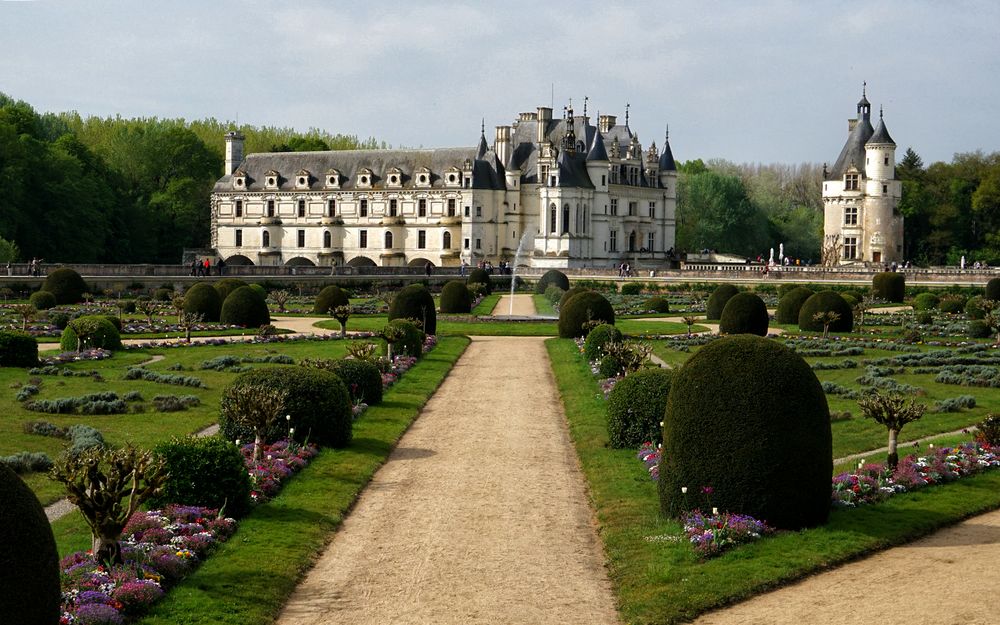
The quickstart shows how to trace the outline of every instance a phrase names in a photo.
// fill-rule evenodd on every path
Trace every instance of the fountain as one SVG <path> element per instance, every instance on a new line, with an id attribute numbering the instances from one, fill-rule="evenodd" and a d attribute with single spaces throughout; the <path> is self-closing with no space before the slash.
<path id="1" fill-rule="evenodd" d="M 514 262 L 511 269 L 510 303 L 509 306 L 509 316 L 513 315 L 514 292 L 516 284 L 516 277 L 518 266 L 524 247 L 533 237 L 528 229 L 522 236 L 516 251 Z"/>

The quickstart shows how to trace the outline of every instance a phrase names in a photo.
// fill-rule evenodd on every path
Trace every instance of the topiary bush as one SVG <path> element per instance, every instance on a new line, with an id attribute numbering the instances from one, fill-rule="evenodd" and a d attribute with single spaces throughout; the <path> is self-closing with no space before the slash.
<path id="1" fill-rule="evenodd" d="M 720 320 L 724 308 L 726 303 L 732 296 L 736 295 L 739 291 L 735 286 L 727 283 L 719 286 L 715 289 L 709 298 L 706 305 L 706 318 L 709 320 Z"/>
<path id="2" fill-rule="evenodd" d="M 554 306 L 558 304 L 565 292 L 565 291 L 557 286 L 551 285 L 546 288 L 544 295 L 547 300 Z"/>
<path id="3" fill-rule="evenodd" d="M 28 302 L 38 310 L 49 310 L 57 305 L 55 296 L 51 293 L 42 289 L 31 294 Z"/>
<path id="4" fill-rule="evenodd" d="M 61 590 L 58 552 L 50 524 L 39 501 L 25 483 L 6 466 L 0 465 L 0 526 L 0 593 L 0 611 L 5 623 L 21 625 L 54 625 L 59 623 L 61 608 Z"/>
<path id="5" fill-rule="evenodd" d="M 399 328 L 402 332 L 402 336 L 396 343 L 394 347 L 393 353 L 396 354 L 406 355 L 418 358 L 422 355 L 422 349 L 425 338 L 425 334 L 418 326 L 408 319 L 401 318 L 390 321 L 388 325 L 394 328 Z"/>
<path id="6" fill-rule="evenodd" d="M 163 288 L 159 288 L 154 291 L 153 299 L 160 302 L 170 302 L 174 295 L 173 289 Z"/>
<path id="7" fill-rule="evenodd" d="M 113 315 L 100 315 L 109 321 L 115 328 L 120 334 L 122 330 L 122 322 L 117 316 Z"/>
<path id="8" fill-rule="evenodd" d="M 256 291 L 248 286 L 243 286 L 234 290 L 226 297 L 221 309 L 220 321 L 225 324 L 235 325 L 252 328 L 258 328 L 271 322 L 267 304 L 263 297 Z"/>
<path id="9" fill-rule="evenodd" d="M 453 280 L 446 283 L 442 289 L 440 300 L 440 311 L 445 314 L 463 314 L 471 312 L 472 304 L 472 295 L 464 282 Z"/>
<path id="10" fill-rule="evenodd" d="M 212 286 L 216 289 L 222 302 L 225 302 L 229 295 L 240 288 L 249 286 L 247 283 L 240 279 L 236 278 L 225 278 L 215 282 Z"/>
<path id="11" fill-rule="evenodd" d="M 589 361 L 594 361 L 599 359 L 602 355 L 602 349 L 605 344 L 612 342 L 620 342 L 623 338 L 622 334 L 614 325 L 602 324 L 597 326 L 588 333 L 584 345 L 584 354 Z"/>
<path id="12" fill-rule="evenodd" d="M 966 310 L 967 303 L 967 299 L 959 294 L 945 296 L 941 299 L 938 306 L 939 310 L 943 313 L 952 314 L 959 314 Z"/>
<path id="13" fill-rule="evenodd" d="M 992 331 L 989 325 L 985 321 L 979 320 L 973 320 L 968 323 L 967 329 L 968 337 L 970 338 L 977 339 L 990 338 L 992 335 Z"/>
<path id="14" fill-rule="evenodd" d="M 383 387 L 381 373 L 377 365 L 370 361 L 352 358 L 334 360 L 306 360 L 302 362 L 303 366 L 323 369 L 333 372 L 345 383 L 351 398 L 352 402 L 363 402 L 369 405 L 375 405 L 381 403 L 383 398 Z"/>
<path id="15" fill-rule="evenodd" d="M 488 295 L 492 293 L 492 283 L 490 275 L 483 269 L 476 268 L 471 271 L 467 280 L 467 285 L 478 284 L 482 284 L 483 286 L 484 293 Z"/>
<path id="16" fill-rule="evenodd" d="M 645 309 L 660 313 L 666 313 L 670 311 L 669 302 L 665 297 L 655 296 L 647 300 L 645 304 Z"/>
<path id="17" fill-rule="evenodd" d="M 423 284 L 411 284 L 398 292 L 390 304 L 388 316 L 389 321 L 397 319 L 412 319 L 420 322 L 424 332 L 432 335 L 436 333 L 436 312 L 433 297 Z"/>
<path id="18" fill-rule="evenodd" d="M 336 285 L 331 285 L 322 289 L 315 300 L 312 312 L 316 314 L 329 314 L 331 311 L 339 306 L 350 305 L 348 294 Z"/>
<path id="19" fill-rule="evenodd" d="M 863 301 L 864 295 L 860 291 L 854 290 L 847 290 L 841 292 L 842 297 L 846 297 L 844 298 L 850 297 L 854 299 L 856 303 Z"/>
<path id="20" fill-rule="evenodd" d="M 637 371 L 628 375 L 616 383 L 609 396 L 607 412 L 609 445 L 615 448 L 636 448 L 646 442 L 658 442 L 662 440 L 660 423 L 665 419 L 665 410 L 674 373 L 669 370 L 656 367 Z"/>
<path id="21" fill-rule="evenodd" d="M 262 285 L 255 283 L 251 283 L 253 284 L 249 284 L 249 287 L 259 294 L 266 301 L 268 293 L 266 289 Z"/>
<path id="22" fill-rule="evenodd" d="M 983 306 L 984 298 L 980 296 L 975 296 L 968 299 L 965 304 L 964 309 L 965 313 L 970 319 L 977 320 L 985 319 L 986 311 Z"/>
<path id="23" fill-rule="evenodd" d="M 807 287 L 802 287 L 793 283 L 784 283 L 777 286 L 777 293 L 779 300 L 785 297 L 789 293 L 798 288 L 809 288 Z M 813 289 L 809 289 L 810 291 Z"/>
<path id="24" fill-rule="evenodd" d="M 570 298 L 580 293 L 588 292 L 592 291 L 585 287 L 577 286 L 565 291 L 560 297 L 558 304 L 558 308 L 562 308 Z"/>
<path id="25" fill-rule="evenodd" d="M 184 313 L 200 315 L 202 320 L 208 322 L 219 322 L 222 302 L 219 292 L 210 283 L 199 282 L 191 287 L 184 295 Z"/>
<path id="26" fill-rule="evenodd" d="M 104 316 L 98 315 L 84 316 L 71 320 L 61 335 L 60 346 L 63 351 L 77 351 L 78 347 L 85 349 L 99 348 L 113 351 L 122 349 L 120 334 L 114 325 Z M 80 340 L 82 336 L 82 346 Z"/>
<path id="27" fill-rule="evenodd" d="M 622 295 L 638 295 L 642 293 L 643 284 L 636 282 L 629 282 L 621 285 L 620 291 Z"/>
<path id="28" fill-rule="evenodd" d="M 246 514 L 251 506 L 251 484 L 243 456 L 238 447 L 219 436 L 178 438 L 157 445 L 153 450 L 154 454 L 164 459 L 169 476 L 161 492 L 148 500 L 153 508 L 164 507 L 168 504 L 194 505 L 220 509 L 225 508 L 225 515 L 238 518 Z"/>
<path id="29" fill-rule="evenodd" d="M 776 323 L 783 324 L 797 324 L 801 307 L 808 298 L 814 294 L 814 291 L 806 287 L 796 287 L 786 291 L 779 301 L 776 309 L 775 318 Z"/>
<path id="30" fill-rule="evenodd" d="M 937 308 L 940 302 L 940 298 L 935 294 L 928 292 L 924 292 L 915 296 L 912 303 L 913 309 L 917 311 L 929 311 Z"/>
<path id="31" fill-rule="evenodd" d="M 36 339 L 28 333 L 18 331 L 0 330 L 0 367 L 35 367 L 38 363 L 38 344 Z"/>
<path id="32" fill-rule="evenodd" d="M 872 293 L 875 298 L 889 302 L 900 303 L 904 302 L 905 290 L 905 274 L 894 272 L 881 272 L 873 275 L 872 288 Z"/>
<path id="33" fill-rule="evenodd" d="M 844 299 L 837 292 L 830 290 L 816 292 L 804 302 L 800 310 L 798 321 L 799 328 L 804 331 L 823 332 L 823 322 L 814 320 L 815 313 L 826 312 L 837 312 L 841 317 L 835 322 L 831 323 L 829 329 L 833 332 L 849 332 L 853 330 L 853 311 Z"/>
<path id="34" fill-rule="evenodd" d="M 563 338 L 571 338 L 586 335 L 585 323 L 597 320 L 614 326 L 615 320 L 614 309 L 608 300 L 601 294 L 591 291 L 575 294 L 560 307 L 558 324 L 559 336 Z"/>
<path id="35" fill-rule="evenodd" d="M 1000 278 L 992 278 L 986 283 L 985 288 L 984 299 L 996 301 L 1000 301 Z"/>
<path id="36" fill-rule="evenodd" d="M 55 270 L 48 274 L 40 290 L 52 293 L 58 305 L 75 304 L 83 301 L 83 293 L 88 291 L 87 286 L 81 275 L 73 269 L 63 267 Z"/>
<path id="37" fill-rule="evenodd" d="M 673 377 L 664 420 L 663 448 L 658 485 L 662 513 L 675 518 L 690 509 L 717 507 L 724 512 L 748 514 L 777 528 L 792 530 L 820 525 L 827 520 L 830 508 L 830 478 L 832 471 L 832 444 L 829 409 L 823 389 L 807 363 L 792 350 L 772 340 L 749 335 L 723 337 L 704 346 L 689 359 Z M 702 494 L 704 488 L 711 488 L 710 494 Z"/>
<path id="38" fill-rule="evenodd" d="M 720 334 L 754 334 L 760 336 L 767 336 L 769 317 L 765 304 L 760 297 L 752 293 L 745 292 L 736 294 L 727 301 L 722 313 L 720 323 Z"/>
<path id="39" fill-rule="evenodd" d="M 550 286 L 555 286 L 564 291 L 570 290 L 570 283 L 568 277 L 562 272 L 556 269 L 552 269 L 543 274 L 536 284 L 534 292 L 537 294 L 544 294 Z"/>
<path id="40" fill-rule="evenodd" d="M 288 436 L 289 428 L 295 428 L 294 438 L 301 443 L 307 439 L 323 446 L 344 447 L 350 443 L 353 418 L 349 393 L 343 381 L 334 373 L 314 368 L 296 367 L 264 367 L 241 374 L 224 390 L 219 415 L 220 432 L 228 440 L 252 441 L 254 437 L 251 430 L 240 425 L 230 411 L 227 399 L 249 386 L 260 386 L 286 393 L 277 421 L 264 434 L 264 440 L 269 443 Z M 287 421 L 282 417 L 289 414 L 292 418 Z"/>

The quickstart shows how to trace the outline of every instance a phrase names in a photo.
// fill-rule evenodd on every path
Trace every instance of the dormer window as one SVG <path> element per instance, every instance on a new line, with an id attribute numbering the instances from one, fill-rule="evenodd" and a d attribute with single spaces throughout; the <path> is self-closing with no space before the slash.
<path id="1" fill-rule="evenodd" d="M 847 173 L 845 177 L 844 187 L 845 191 L 859 191 L 859 174 L 855 173 Z"/>
<path id="2" fill-rule="evenodd" d="M 241 169 L 237 169 L 233 174 L 233 184 L 234 188 L 241 189 L 246 188 L 247 184 L 247 175 L 245 171 Z"/>
<path id="3" fill-rule="evenodd" d="M 462 177 L 461 170 L 455 167 L 451 167 L 446 171 L 445 178 L 446 187 L 457 187 L 461 186 L 461 181 Z"/>
<path id="4" fill-rule="evenodd" d="M 296 175 L 296 188 L 308 188 L 310 183 L 311 175 L 309 171 L 304 169 L 300 169 Z"/>
<path id="5" fill-rule="evenodd" d="M 265 187 L 270 189 L 274 189 L 278 187 L 279 181 L 279 175 L 277 171 L 274 170 L 270 170 L 265 173 Z"/>
<path id="6" fill-rule="evenodd" d="M 373 180 L 373 173 L 370 169 L 366 168 L 362 168 L 358 173 L 357 178 L 357 185 L 360 187 L 371 187 Z"/>
<path id="7" fill-rule="evenodd" d="M 429 187 L 431 183 L 431 171 L 425 167 L 421 167 L 416 170 L 414 176 L 417 187 Z"/>
<path id="8" fill-rule="evenodd" d="M 387 175 L 387 180 L 388 186 L 393 187 L 398 187 L 402 186 L 403 179 L 403 175 L 401 170 L 396 167 L 392 167 L 389 171 Z"/>
<path id="9" fill-rule="evenodd" d="M 341 177 L 339 171 L 332 168 L 326 171 L 325 177 L 325 181 L 327 188 L 340 188 L 340 183 Z"/>

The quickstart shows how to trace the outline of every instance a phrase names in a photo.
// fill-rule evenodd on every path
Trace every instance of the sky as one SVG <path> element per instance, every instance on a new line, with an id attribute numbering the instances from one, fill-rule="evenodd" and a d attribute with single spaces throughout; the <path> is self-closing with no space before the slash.
<path id="1" fill-rule="evenodd" d="M 911 146 L 926 162 L 949 161 L 955 153 L 1000 150 L 1000 35 L 1000 3 L 990 1 L 748 2 L 586 2 L 395 2 L 175 0 L 155 3 L 141 0 L 0 0 L 0 90 L 42 112 L 76 111 L 83 115 L 234 120 L 255 125 L 311 127 L 385 141 L 395 147 L 474 146 L 483 118 L 492 141 L 492 126 L 512 124 L 519 113 L 553 104 L 557 116 L 571 100 L 578 115 L 586 96 L 592 121 L 598 112 L 617 115 L 621 124 L 630 103 L 630 125 L 645 146 L 662 143 L 667 125 L 675 158 L 770 163 L 833 163 L 847 137 L 847 119 L 854 115 L 864 81 L 874 114 L 883 106 L 886 126 L 902 151 Z"/>

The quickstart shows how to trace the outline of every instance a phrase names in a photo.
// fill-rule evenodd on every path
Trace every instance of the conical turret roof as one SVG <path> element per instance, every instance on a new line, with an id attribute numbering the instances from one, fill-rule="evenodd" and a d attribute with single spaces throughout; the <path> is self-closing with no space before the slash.
<path id="1" fill-rule="evenodd" d="M 880 110 L 880 117 L 878 122 L 870 139 L 866 143 L 866 145 L 873 144 L 877 144 L 896 145 L 888 132 Z"/>
<path id="2" fill-rule="evenodd" d="M 673 157 L 671 148 L 669 143 L 668 136 L 665 136 L 663 151 L 662 152 L 659 159 L 659 167 L 660 171 L 676 171 L 676 165 Z"/>
<path id="3" fill-rule="evenodd" d="M 605 162 L 609 161 L 608 155 L 606 149 L 602 135 L 599 129 L 595 131 L 592 143 L 587 155 L 587 162 L 600 161 Z"/>

